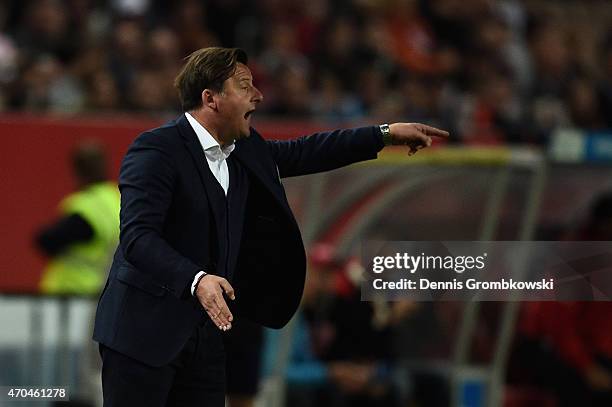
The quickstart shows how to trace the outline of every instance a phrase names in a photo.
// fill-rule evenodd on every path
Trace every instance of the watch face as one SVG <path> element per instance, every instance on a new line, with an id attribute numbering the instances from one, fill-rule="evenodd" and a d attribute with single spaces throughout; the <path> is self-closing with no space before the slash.
<path id="1" fill-rule="evenodd" d="M 379 126 L 381 133 L 383 137 L 383 141 L 385 145 L 390 145 L 391 143 L 391 139 L 390 128 L 388 124 L 383 124 Z"/>

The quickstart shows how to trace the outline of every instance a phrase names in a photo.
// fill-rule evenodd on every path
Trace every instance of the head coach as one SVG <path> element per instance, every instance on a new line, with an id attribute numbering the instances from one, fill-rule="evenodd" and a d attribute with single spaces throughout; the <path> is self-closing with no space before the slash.
<path id="1" fill-rule="evenodd" d="M 104 406 L 223 406 L 225 393 L 225 357 L 222 340 L 223 332 L 231 328 L 234 317 L 246 318 L 269 327 L 280 328 L 288 322 L 297 308 L 302 294 L 306 263 L 301 235 L 288 203 L 280 179 L 330 170 L 360 161 L 374 159 L 386 144 L 408 145 L 409 155 L 431 144 L 431 136 L 447 137 L 448 133 L 422 124 L 400 123 L 319 133 L 289 141 L 266 141 L 250 125 L 251 116 L 264 97 L 253 83 L 245 52 L 239 49 L 214 47 L 199 50 L 190 55 L 175 82 L 185 114 L 175 120 L 137 136 L 122 162 L 119 179 L 121 196 L 120 241 L 98 306 L 93 337 L 100 345 Z"/>

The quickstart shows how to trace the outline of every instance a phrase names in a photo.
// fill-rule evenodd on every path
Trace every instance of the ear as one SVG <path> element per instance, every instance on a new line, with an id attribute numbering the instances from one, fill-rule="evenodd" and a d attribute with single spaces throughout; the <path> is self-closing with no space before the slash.
<path id="1" fill-rule="evenodd" d="M 214 92 L 209 89 L 204 89 L 202 92 L 201 96 L 202 100 L 202 105 L 216 111 L 217 109 L 216 92 Z"/>

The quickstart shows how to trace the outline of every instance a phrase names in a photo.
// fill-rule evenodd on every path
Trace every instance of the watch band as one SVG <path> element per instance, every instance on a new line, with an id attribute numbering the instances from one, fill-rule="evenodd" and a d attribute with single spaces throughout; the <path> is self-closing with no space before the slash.
<path id="1" fill-rule="evenodd" d="M 392 139 L 390 130 L 390 126 L 387 124 L 381 124 L 379 127 L 380 130 L 383 138 L 384 146 L 388 146 L 392 144 Z"/>

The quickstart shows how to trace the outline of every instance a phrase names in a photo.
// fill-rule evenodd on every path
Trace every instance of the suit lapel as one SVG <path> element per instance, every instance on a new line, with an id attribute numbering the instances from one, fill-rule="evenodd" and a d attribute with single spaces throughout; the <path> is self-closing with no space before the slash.
<path id="1" fill-rule="evenodd" d="M 236 142 L 236 147 L 232 153 L 245 167 L 249 172 L 255 176 L 274 197 L 293 221 L 295 222 L 293 214 L 288 204 L 284 189 L 277 177 L 277 171 L 272 172 L 266 171 L 257 158 L 261 154 L 266 154 L 268 151 L 258 152 L 254 145 L 256 140 L 250 138 Z M 178 128 L 199 172 L 199 175 L 204 185 L 208 200 L 216 218 L 220 219 L 222 214 L 219 211 L 220 205 L 226 204 L 222 201 L 224 194 L 215 194 L 215 188 L 221 188 L 208 167 L 205 154 L 195 132 L 189 123 L 184 113 L 177 120 Z"/>
<path id="2" fill-rule="evenodd" d="M 294 219 L 293 214 L 289 206 L 284 189 L 280 181 L 279 175 L 276 169 L 271 172 L 266 170 L 257 157 L 267 153 L 267 151 L 259 152 L 255 147 L 256 140 L 253 135 L 251 138 L 241 140 L 236 143 L 236 148 L 232 153 L 263 185 L 274 197 L 284 209 L 291 219 Z M 265 140 L 264 145 L 265 148 Z"/>
<path id="3" fill-rule="evenodd" d="M 204 186 L 205 193 L 216 219 L 221 219 L 222 215 L 218 209 L 225 206 L 224 197 L 224 193 L 222 188 L 208 167 L 207 160 L 202 147 L 193 129 L 183 114 L 177 121 L 178 127 L 182 137 L 198 171 L 199 176 Z"/>
<path id="4" fill-rule="evenodd" d="M 259 181 L 263 183 L 265 187 L 276 194 L 280 191 L 280 184 L 272 177 L 268 173 L 257 159 L 256 160 L 257 155 L 252 145 L 251 140 L 247 139 L 245 140 L 241 140 L 236 143 L 236 147 L 232 154 L 252 173 L 256 176 Z"/>

